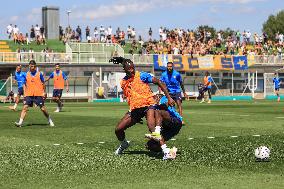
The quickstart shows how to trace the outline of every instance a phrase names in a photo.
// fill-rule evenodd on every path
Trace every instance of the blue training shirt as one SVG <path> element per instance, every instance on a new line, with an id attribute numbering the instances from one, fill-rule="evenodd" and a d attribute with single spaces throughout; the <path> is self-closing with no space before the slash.
<path id="1" fill-rule="evenodd" d="M 181 121 L 182 121 L 182 117 L 180 115 L 176 110 L 175 108 L 171 106 L 167 106 L 167 110 L 169 113 L 171 117 L 173 117 L 177 118 Z M 165 104 L 167 105 L 168 101 L 167 97 L 165 96 L 164 96 L 160 99 L 159 103 L 160 105 Z"/>
<path id="2" fill-rule="evenodd" d="M 24 82 L 25 84 L 26 77 L 26 73 L 21 71 L 19 72 L 15 72 L 15 80 L 17 81 L 18 87 L 19 88 L 23 88 Z"/>
<path id="3" fill-rule="evenodd" d="M 208 82 L 212 83 L 211 84 L 211 85 L 208 85 L 207 88 L 210 89 L 212 88 L 212 85 L 213 80 L 211 76 L 208 76 Z"/>
<path id="4" fill-rule="evenodd" d="M 173 94 L 171 93 L 179 93 L 181 92 L 181 88 L 180 84 L 182 83 L 182 79 L 181 75 L 178 71 L 174 70 L 173 71 L 172 73 L 169 73 L 166 71 L 162 73 L 160 80 L 161 81 L 165 83 L 169 92 L 169 93 Z"/>
<path id="5" fill-rule="evenodd" d="M 68 79 L 65 73 L 62 71 L 62 75 L 64 80 L 67 80 Z M 51 78 L 54 78 L 54 72 L 52 72 L 49 77 L 49 78 L 53 79 Z M 56 75 L 58 76 L 60 72 L 60 69 L 58 72 L 56 69 Z"/>
<path id="6" fill-rule="evenodd" d="M 153 83 L 153 78 L 154 76 L 146 72 L 140 72 L 140 78 L 142 82 L 147 83 Z M 129 79 L 128 76 L 126 76 L 122 79 L 126 80 Z"/>
<path id="7" fill-rule="evenodd" d="M 276 77 L 273 78 L 274 88 L 276 89 L 280 88 L 280 84 L 281 82 L 280 78 Z"/>

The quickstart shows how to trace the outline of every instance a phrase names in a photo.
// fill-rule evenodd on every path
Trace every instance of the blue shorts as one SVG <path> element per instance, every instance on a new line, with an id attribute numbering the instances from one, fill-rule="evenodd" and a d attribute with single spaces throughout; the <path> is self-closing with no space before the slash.
<path id="1" fill-rule="evenodd" d="M 24 92 L 23 87 L 19 87 L 21 88 L 18 88 L 18 94 L 16 95 L 20 96 L 24 95 Z"/>
<path id="2" fill-rule="evenodd" d="M 57 97 L 61 98 L 63 89 L 54 89 L 53 92 L 53 97 Z"/>
<path id="3" fill-rule="evenodd" d="M 165 140 L 166 141 L 170 140 L 172 138 L 179 133 L 180 130 L 182 126 L 182 121 L 179 119 L 175 117 L 172 117 L 171 115 L 171 120 L 169 121 L 163 121 L 162 124 L 161 134 Z"/>
<path id="4" fill-rule="evenodd" d="M 279 88 L 275 88 L 275 91 L 279 91 Z"/>
<path id="5" fill-rule="evenodd" d="M 44 101 L 42 96 L 28 96 L 24 97 L 24 105 L 28 105 L 29 107 L 33 107 L 33 103 L 34 103 L 41 108 L 44 106 Z"/>
<path id="6" fill-rule="evenodd" d="M 182 97 L 181 92 L 176 92 L 178 93 L 170 93 L 171 98 L 176 102 L 179 100 L 182 101 Z"/>

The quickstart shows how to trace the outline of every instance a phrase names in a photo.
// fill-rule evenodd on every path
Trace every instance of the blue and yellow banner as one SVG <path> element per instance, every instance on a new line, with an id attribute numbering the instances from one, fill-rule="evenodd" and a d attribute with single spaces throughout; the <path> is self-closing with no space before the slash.
<path id="1" fill-rule="evenodd" d="M 196 57 L 192 57 L 189 55 L 174 55 L 162 54 L 160 55 L 153 55 L 154 64 L 154 68 L 156 71 L 160 70 L 162 71 L 166 69 L 167 63 L 168 62 L 173 62 L 174 68 L 179 71 L 183 71 L 206 70 L 247 70 L 250 65 L 251 67 L 254 63 L 251 57 L 249 57 L 249 62 L 247 56 L 222 56 L 218 55 L 214 56 L 212 55 Z"/>

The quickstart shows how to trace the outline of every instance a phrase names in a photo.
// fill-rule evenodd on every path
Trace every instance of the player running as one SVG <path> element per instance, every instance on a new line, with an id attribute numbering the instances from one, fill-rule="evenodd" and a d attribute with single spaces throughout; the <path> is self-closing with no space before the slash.
<path id="1" fill-rule="evenodd" d="M 159 104 L 157 110 L 155 110 L 155 115 L 156 125 L 161 125 L 161 136 L 160 140 L 156 140 L 158 139 L 153 137 L 149 134 L 146 134 L 145 137 L 155 141 L 159 142 L 160 147 L 164 154 L 163 160 L 173 159 L 177 158 L 176 157 L 177 148 L 173 147 L 174 148 L 168 148 L 165 142 L 169 140 L 173 137 L 178 134 L 182 126 L 182 118 L 180 114 L 176 111 L 174 107 L 168 106 L 168 102 L 167 98 L 164 96 L 159 100 Z M 151 151 L 151 145 L 148 145 L 149 143 L 147 143 L 149 151 L 150 149 Z M 154 146 L 154 143 L 150 141 L 151 142 Z"/>
<path id="2" fill-rule="evenodd" d="M 204 87 L 202 93 L 201 91 L 202 97 L 202 101 L 199 103 L 203 103 L 205 102 L 204 98 L 204 94 L 207 90 L 209 97 L 208 103 L 211 103 L 211 92 L 212 84 L 213 80 L 211 76 L 210 76 L 208 71 L 206 71 L 205 74 L 203 81 L 204 81 Z"/>
<path id="3" fill-rule="evenodd" d="M 174 105 L 174 100 L 170 96 L 167 90 L 165 85 L 156 78 L 151 75 L 151 74 L 144 72 L 135 71 L 135 67 L 133 63 L 130 59 L 125 59 L 121 57 L 114 57 L 109 61 L 115 64 L 121 63 L 126 74 L 126 75 L 121 82 L 121 87 L 123 90 L 124 95 L 127 99 L 130 109 L 124 116 L 117 125 L 115 131 L 117 138 L 121 143 L 115 152 L 116 156 L 122 154 L 125 149 L 129 147 L 129 143 L 126 139 L 125 134 L 125 130 L 130 127 L 140 122 L 143 117 L 146 117 L 147 121 L 147 125 L 150 132 L 152 132 L 153 137 L 160 137 L 160 127 L 155 127 L 155 106 L 156 102 L 154 98 L 154 95 L 148 83 L 152 83 L 158 85 L 165 94 L 168 99 L 169 105 Z"/>
<path id="4" fill-rule="evenodd" d="M 24 91 L 23 86 L 26 76 L 26 73 L 21 71 L 22 66 L 21 65 L 17 65 L 16 68 L 14 80 L 14 84 L 16 81 L 18 85 L 18 92 L 17 97 L 16 97 L 14 106 L 10 106 L 9 108 L 14 111 L 16 111 L 17 106 L 20 100 L 20 97 L 24 95 Z"/>
<path id="5" fill-rule="evenodd" d="M 52 96 L 53 101 L 57 103 L 57 109 L 53 112 L 58 112 L 62 111 L 63 104 L 61 100 L 62 92 L 64 88 L 64 81 L 66 81 L 66 91 L 69 92 L 69 84 L 68 79 L 64 72 L 61 69 L 60 71 L 60 66 L 58 62 L 56 65 L 55 63 L 55 71 L 51 73 L 49 77 L 45 82 L 48 82 L 50 79 L 54 79 L 54 83 L 53 98 Z"/>
<path id="6" fill-rule="evenodd" d="M 48 113 L 46 108 L 44 104 L 44 99 L 42 98 L 46 95 L 45 91 L 44 78 L 41 72 L 37 71 L 36 66 L 36 62 L 32 59 L 29 63 L 29 70 L 26 74 L 26 75 L 25 79 L 23 83 L 24 91 L 24 104 L 20 117 L 19 122 L 15 122 L 16 127 L 21 127 L 22 125 L 29 107 L 33 107 L 33 103 L 35 103 L 40 108 L 44 115 L 48 120 L 50 126 L 54 126 L 54 124 Z"/>
<path id="7" fill-rule="evenodd" d="M 160 80 L 165 83 L 172 99 L 176 102 L 178 111 L 181 116 L 182 116 L 182 99 L 181 90 L 183 91 L 183 95 L 187 100 L 188 96 L 185 91 L 184 85 L 183 83 L 181 74 L 177 71 L 173 69 L 173 64 L 172 62 L 168 62 L 167 65 L 167 71 L 163 72 L 161 76 Z M 184 122 L 183 123 L 184 125 Z"/>
<path id="8" fill-rule="evenodd" d="M 275 93 L 276 94 L 278 98 L 277 101 L 280 102 L 280 98 L 279 91 L 281 83 L 281 81 L 279 77 L 278 78 L 277 73 L 275 73 L 274 76 L 273 81 L 274 85 Z"/>

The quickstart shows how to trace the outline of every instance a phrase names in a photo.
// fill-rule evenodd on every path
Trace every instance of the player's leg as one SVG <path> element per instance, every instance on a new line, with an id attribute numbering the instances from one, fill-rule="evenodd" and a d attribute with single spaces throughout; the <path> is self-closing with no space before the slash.
<path id="1" fill-rule="evenodd" d="M 200 103 L 204 103 L 205 101 L 204 96 L 205 92 L 209 89 L 206 87 L 205 86 L 202 90 L 201 94 L 203 95 L 201 95 L 202 99 Z"/>
<path id="2" fill-rule="evenodd" d="M 61 102 L 59 96 L 59 92 L 61 92 L 57 89 L 54 89 L 53 91 L 53 95 L 52 99 L 56 104 L 57 102 L 57 109 L 53 112 L 60 112 Z"/>
<path id="3" fill-rule="evenodd" d="M 123 153 L 123 151 L 129 147 L 129 143 L 126 139 L 125 134 L 125 130 L 130 127 L 136 124 L 137 122 L 137 120 L 136 119 L 132 117 L 130 112 L 129 112 L 125 114 L 125 115 L 120 121 L 117 125 L 115 129 L 115 133 L 117 138 L 120 142 L 120 145 L 115 152 L 116 155 L 119 155 Z"/>
<path id="4" fill-rule="evenodd" d="M 23 96 L 24 90 L 23 92 L 23 88 L 19 88 L 18 91 L 18 93 L 16 97 L 14 106 L 9 108 L 12 109 L 10 110 L 16 111 L 17 106 L 20 100 L 20 97 Z"/>
<path id="5" fill-rule="evenodd" d="M 161 137 L 159 141 L 160 143 L 161 148 L 164 154 L 163 160 L 171 159 L 175 159 L 176 155 L 177 148 L 172 148 L 172 149 L 167 146 L 166 141 L 167 141 L 178 133 L 177 131 L 176 133 L 176 127 L 181 127 L 181 122 L 176 123 L 174 119 L 173 120 L 169 113 L 170 112 L 168 112 L 164 110 L 156 110 L 155 113 L 155 117 L 157 124 L 162 125 Z"/>
<path id="6" fill-rule="evenodd" d="M 62 95 L 63 89 L 60 89 L 59 91 L 58 98 L 60 99 L 58 99 L 60 103 L 60 105 L 59 110 L 62 111 L 63 105 L 63 103 L 61 99 Z"/>
<path id="7" fill-rule="evenodd" d="M 209 98 L 208 103 L 211 103 L 211 88 L 209 88 L 208 91 Z"/>
<path id="8" fill-rule="evenodd" d="M 48 122 L 50 126 L 55 126 L 46 108 L 44 104 L 44 100 L 43 97 L 35 97 L 35 103 L 41 110 L 44 115 L 48 120 Z"/>
<path id="9" fill-rule="evenodd" d="M 280 102 L 279 88 L 277 88 L 276 87 L 275 92 L 277 96 L 277 101 Z"/>
<path id="10" fill-rule="evenodd" d="M 15 124 L 17 127 L 21 127 L 25 118 L 26 114 L 28 110 L 28 107 L 32 107 L 33 105 L 33 101 L 32 97 L 25 97 L 24 101 L 24 105 L 22 110 L 21 113 L 20 117 L 19 122 L 15 122 Z"/>

